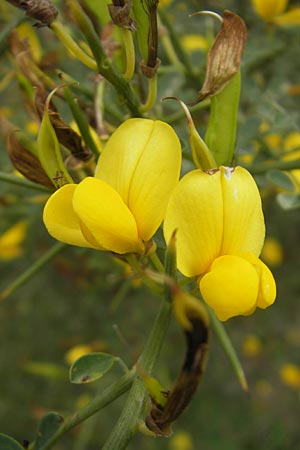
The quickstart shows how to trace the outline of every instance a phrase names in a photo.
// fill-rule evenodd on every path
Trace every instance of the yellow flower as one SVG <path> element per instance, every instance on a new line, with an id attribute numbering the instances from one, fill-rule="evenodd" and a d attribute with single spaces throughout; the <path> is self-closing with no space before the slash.
<path id="1" fill-rule="evenodd" d="M 22 253 L 22 244 L 24 240 L 26 233 L 27 228 L 27 224 L 25 221 L 21 221 L 10 228 L 0 236 L 0 259 L 4 260 L 8 260 L 13 259 L 19 257 Z"/>
<path id="2" fill-rule="evenodd" d="M 265 228 L 259 192 L 254 180 L 248 171 L 240 167 L 232 168 L 222 167 L 216 171 L 204 172 L 200 170 L 195 170 L 185 175 L 174 189 L 167 208 L 164 226 L 165 240 L 169 241 L 173 232 L 177 229 L 176 240 L 178 269 L 187 277 L 197 277 L 200 291 L 204 299 L 214 310 L 220 320 L 226 320 L 234 316 L 251 314 L 256 307 L 265 308 L 274 302 L 276 294 L 276 285 L 271 273 L 258 257 L 264 243 Z"/>
<path id="3" fill-rule="evenodd" d="M 299 160 L 300 158 L 300 133 L 296 131 L 290 133 L 285 137 L 284 142 L 284 151 L 282 159 L 286 161 Z M 300 169 L 295 169 L 288 172 L 287 173 L 290 177 L 295 187 L 295 191 L 299 193 L 300 187 Z"/>
<path id="4" fill-rule="evenodd" d="M 194 447 L 192 441 L 190 434 L 186 432 L 182 431 L 177 431 L 171 438 L 169 446 L 170 450 L 193 450 Z"/>
<path id="5" fill-rule="evenodd" d="M 54 238 L 73 245 L 111 251 L 120 254 L 134 252 L 143 254 L 146 248 L 145 244 L 151 239 L 163 220 L 169 197 L 179 178 L 181 159 L 181 150 L 179 141 L 173 129 L 164 122 L 145 119 L 130 119 L 125 122 L 113 133 L 99 159 L 94 177 L 87 177 L 78 184 L 66 184 L 49 198 L 44 210 L 44 222 L 49 232 Z"/>
<path id="6" fill-rule="evenodd" d="M 187 34 L 182 37 L 181 41 L 184 48 L 188 51 L 198 51 L 196 50 L 207 51 L 209 48 L 210 44 L 208 40 L 204 37 L 198 34 Z"/>
<path id="7" fill-rule="evenodd" d="M 82 356 L 86 354 L 90 353 L 94 350 L 93 349 L 90 345 L 86 345 L 82 344 L 83 345 L 77 345 L 73 347 L 72 347 L 66 352 L 65 357 L 66 362 L 71 365 L 72 364 L 78 359 Z"/>
<path id="8" fill-rule="evenodd" d="M 260 354 L 262 347 L 261 342 L 255 335 L 251 335 L 251 334 L 246 336 L 244 341 L 243 344 L 243 352 L 246 356 L 253 357 L 254 357 Z"/>
<path id="9" fill-rule="evenodd" d="M 280 377 L 282 382 L 286 385 L 290 387 L 295 389 L 299 389 L 300 387 L 300 368 L 293 364 L 283 364 L 280 370 Z"/>
<path id="10" fill-rule="evenodd" d="M 261 256 L 262 260 L 266 262 L 268 265 L 273 266 L 278 266 L 282 264 L 283 260 L 283 251 L 282 246 L 279 241 L 274 238 L 270 237 L 266 238 L 263 249 L 262 250 Z"/>
<path id="11" fill-rule="evenodd" d="M 289 10 L 285 12 L 287 8 L 288 4 L 288 0 L 252 0 L 253 7 L 258 15 L 263 19 L 267 21 L 278 25 L 285 26 L 300 25 L 300 7 L 293 7 Z"/>

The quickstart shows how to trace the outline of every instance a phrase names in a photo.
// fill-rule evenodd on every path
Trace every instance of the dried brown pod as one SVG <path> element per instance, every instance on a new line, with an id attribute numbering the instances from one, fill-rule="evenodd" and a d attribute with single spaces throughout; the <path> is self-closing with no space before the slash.
<path id="1" fill-rule="evenodd" d="M 209 345 L 209 331 L 207 323 L 198 317 L 189 317 L 189 321 L 192 327 L 185 330 L 186 344 L 186 353 L 184 362 L 178 377 L 172 390 L 166 394 L 168 398 L 164 407 L 155 403 L 152 398 L 152 405 L 151 410 L 146 420 L 147 427 L 157 435 L 164 436 L 169 436 L 171 433 L 171 425 L 184 411 L 190 402 L 197 389 L 199 382 L 205 366 Z"/>
<path id="2" fill-rule="evenodd" d="M 29 17 L 39 21 L 39 22 L 34 25 L 38 27 L 44 26 L 48 26 L 57 18 L 58 14 L 57 9 L 52 4 L 49 0 L 5 0 L 18 8 L 26 11 L 26 15 Z"/>
<path id="3" fill-rule="evenodd" d="M 247 35 L 247 30 L 244 21 L 237 15 L 225 9 L 221 28 L 218 33 L 210 50 L 208 56 L 205 79 L 202 87 L 196 99 L 192 102 L 187 104 L 192 106 L 202 101 L 206 98 L 214 95 L 221 91 L 233 76 L 239 71 L 243 52 Z"/>
<path id="4" fill-rule="evenodd" d="M 130 31 L 135 31 L 135 22 L 130 16 L 131 9 L 132 5 L 132 0 L 113 0 L 113 4 L 108 5 L 108 9 L 111 17 L 114 24 L 132 30 Z"/>

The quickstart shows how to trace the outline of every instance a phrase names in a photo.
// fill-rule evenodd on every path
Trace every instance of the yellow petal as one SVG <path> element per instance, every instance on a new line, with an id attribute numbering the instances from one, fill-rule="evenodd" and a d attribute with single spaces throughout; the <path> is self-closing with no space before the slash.
<path id="1" fill-rule="evenodd" d="M 120 196 L 112 187 L 102 180 L 90 177 L 87 177 L 78 185 L 74 193 L 73 200 L 73 208 L 83 225 L 83 231 L 87 239 L 91 236 L 99 245 L 107 250 L 122 254 L 132 252 L 136 252 L 143 253 L 144 247 L 138 235 L 135 219 L 125 204 Z M 85 233 L 84 229 L 88 230 L 88 234 Z"/>
<path id="2" fill-rule="evenodd" d="M 240 252 L 249 252 L 259 256 L 264 242 L 265 230 L 264 219 L 262 210 L 260 194 L 256 184 L 252 176 L 246 169 L 239 167 L 234 169 L 230 168 L 220 167 L 221 177 L 224 212 L 224 223 L 222 248 L 220 254 L 236 254 Z"/>
<path id="3" fill-rule="evenodd" d="M 77 187 L 75 184 L 66 184 L 51 195 L 46 204 L 44 209 L 43 216 L 44 223 L 50 235 L 60 241 L 73 245 L 84 247 L 94 247 L 85 238 L 82 233 L 79 219 L 72 207 L 72 201 L 74 193 Z"/>
<path id="4" fill-rule="evenodd" d="M 272 21 L 274 17 L 275 17 L 280 14 L 286 9 L 288 2 L 288 0 L 252 0 L 253 7 L 254 7 L 258 15 L 262 17 L 264 20 L 268 21 Z"/>
<path id="5" fill-rule="evenodd" d="M 259 286 L 259 278 L 257 272 L 250 262 L 243 258 L 231 255 L 218 257 L 211 266 L 211 270 L 200 279 L 199 288 L 204 300 L 213 308 L 217 316 L 220 320 L 224 321 L 234 316 L 241 315 L 247 315 L 255 309 Z"/>
<path id="6" fill-rule="evenodd" d="M 271 272 L 267 266 L 258 258 L 254 254 L 244 253 L 240 255 L 249 261 L 253 266 L 256 270 L 259 277 L 259 287 L 258 294 L 256 302 L 257 306 L 264 309 L 273 304 L 275 300 L 276 296 L 276 284 L 273 276 Z"/>
<path id="7" fill-rule="evenodd" d="M 278 25 L 283 26 L 295 26 L 300 25 L 300 7 L 296 7 L 291 9 L 285 13 L 274 18 L 273 22 Z"/>
<path id="8" fill-rule="evenodd" d="M 95 176 L 107 182 L 118 192 L 134 216 L 137 224 L 139 236 L 145 241 L 149 240 L 157 230 L 163 219 L 169 196 L 179 178 L 181 159 L 181 150 L 179 141 L 173 129 L 167 123 L 145 119 L 130 119 L 125 122 L 113 133 L 99 159 Z"/>
<path id="9" fill-rule="evenodd" d="M 190 172 L 181 179 L 171 195 L 166 214 L 164 225 L 164 234 L 166 242 L 168 243 L 175 229 L 177 231 L 176 238 L 177 260 L 177 264 L 180 271 L 186 276 L 192 276 L 199 275 L 208 270 L 212 262 L 219 254 L 222 242 L 223 228 L 223 203 L 220 176 L 220 170 L 211 175 L 200 170 L 195 170 Z"/>

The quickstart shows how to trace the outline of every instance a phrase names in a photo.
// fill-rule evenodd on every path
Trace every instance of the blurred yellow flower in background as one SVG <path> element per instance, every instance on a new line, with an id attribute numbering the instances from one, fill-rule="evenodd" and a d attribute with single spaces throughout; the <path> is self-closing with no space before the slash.
<path id="1" fill-rule="evenodd" d="M 77 359 L 86 354 L 93 352 L 93 348 L 89 345 L 85 345 L 83 344 L 81 345 L 77 345 L 70 348 L 65 354 L 65 359 L 68 364 L 73 364 Z"/>
<path id="2" fill-rule="evenodd" d="M 263 19 L 268 22 L 273 23 L 277 25 L 283 26 L 287 26 L 300 25 L 300 7 L 292 7 L 286 11 L 288 4 L 288 0 L 252 0 L 252 4 L 257 14 Z"/>
<path id="3" fill-rule="evenodd" d="M 300 367 L 290 363 L 286 363 L 281 366 L 280 371 L 280 378 L 283 383 L 287 386 L 294 389 L 300 389 Z"/>
<path id="4" fill-rule="evenodd" d="M 254 357 L 260 354 L 262 349 L 261 341 L 260 341 L 258 337 L 252 334 L 248 334 L 245 338 L 243 343 L 242 350 L 245 355 L 249 357 Z"/>
<path id="5" fill-rule="evenodd" d="M 183 36 L 182 35 L 181 42 L 184 48 L 188 51 L 198 51 L 196 50 L 207 51 L 212 43 L 202 36 L 198 34 L 187 34 Z"/>
<path id="6" fill-rule="evenodd" d="M 277 239 L 271 237 L 267 237 L 264 244 L 261 255 L 261 259 L 267 264 L 274 267 L 276 266 L 280 266 L 282 264 L 283 260 L 283 249 L 281 244 L 280 243 Z"/>
<path id="7" fill-rule="evenodd" d="M 194 448 L 190 434 L 186 432 L 182 431 L 178 431 L 171 437 L 169 445 L 170 450 L 193 450 Z"/>
<path id="8" fill-rule="evenodd" d="M 26 221 L 20 221 L 11 227 L 0 236 L 0 259 L 5 260 L 9 260 L 14 259 L 18 257 L 22 254 L 23 250 L 22 245 L 26 235 L 27 229 L 27 225 Z"/>

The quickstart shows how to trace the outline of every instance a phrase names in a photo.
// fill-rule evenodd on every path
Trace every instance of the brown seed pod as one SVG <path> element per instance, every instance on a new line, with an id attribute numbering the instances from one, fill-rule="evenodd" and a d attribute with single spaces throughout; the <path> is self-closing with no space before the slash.
<path id="1" fill-rule="evenodd" d="M 57 9 L 51 4 L 49 0 L 6 0 L 15 6 L 20 9 L 26 11 L 26 15 L 31 18 L 35 19 L 39 21 L 35 26 L 40 27 L 44 26 L 48 26 L 55 20 L 58 15 Z"/>

